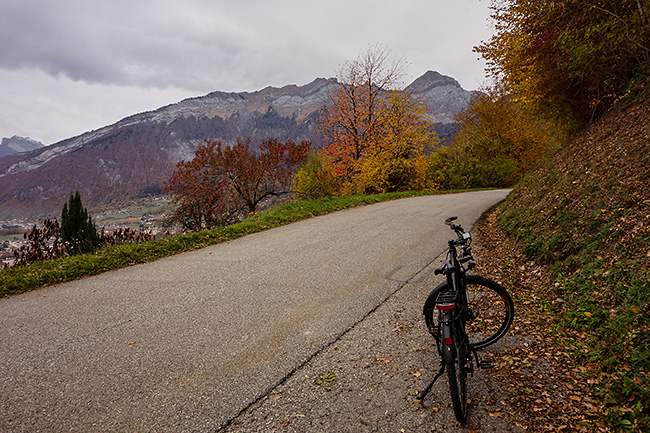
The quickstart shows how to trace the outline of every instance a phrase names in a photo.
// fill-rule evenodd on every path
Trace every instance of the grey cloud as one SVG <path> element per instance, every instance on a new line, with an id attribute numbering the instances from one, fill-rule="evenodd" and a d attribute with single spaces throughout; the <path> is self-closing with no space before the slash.
<path id="1" fill-rule="evenodd" d="M 55 107 L 45 113 L 23 101 L 45 97 L 67 106 L 82 106 L 90 101 L 75 94 L 92 92 L 98 99 L 108 89 L 125 100 L 134 101 L 124 95 L 137 94 L 139 100 L 151 98 L 151 109 L 168 92 L 171 104 L 178 95 L 197 96 L 213 91 L 254 91 L 270 85 L 305 84 L 316 78 L 334 76 L 343 60 L 355 58 L 365 47 L 378 43 L 387 45 L 394 54 L 412 63 L 406 84 L 431 68 L 452 76 L 467 88 L 475 88 L 482 71 L 471 48 L 487 35 L 486 23 L 488 0 L 275 0 L 136 0 L 91 1 L 87 0 L 3 0 L 0 4 L 0 75 L 28 83 L 15 90 L 8 81 L 0 84 L 4 110 L 0 115 L 0 134 L 15 134 L 17 119 L 26 124 L 20 129 L 29 131 L 28 121 L 42 126 Z M 143 105 L 125 105 L 120 113 L 132 114 Z M 44 86 L 37 91 L 30 83 L 30 78 Z M 61 93 L 62 82 L 73 91 Z M 76 119 L 87 115 L 81 107 Z M 119 102 L 111 98 L 104 106 Z M 88 122 L 97 122 L 97 114 Z"/>
<path id="2" fill-rule="evenodd" d="M 206 2 L 136 1 L 93 2 L 68 0 L 31 2 L 19 2 L 10 0 L 0 20 L 0 67 L 8 69 L 36 68 L 54 76 L 62 75 L 75 80 L 93 83 L 163 87 L 168 86 L 183 86 L 196 89 L 218 84 L 214 77 L 225 76 L 254 85 L 287 73 L 291 65 L 322 65 L 343 60 L 318 54 L 330 43 L 338 50 L 345 49 L 341 42 L 343 31 L 332 25 L 337 22 L 330 15 L 334 2 L 315 7 L 309 2 L 276 1 L 233 2 L 229 1 Z M 331 66 L 312 76 L 330 74 L 335 69 Z"/>
<path id="3" fill-rule="evenodd" d="M 98 4 L 112 4 L 113 8 L 101 7 L 91 8 L 86 5 L 96 2 L 61 2 L 23 3 L 11 1 L 3 10 L 0 20 L 0 67 L 8 69 L 36 68 L 52 75 L 63 75 L 72 79 L 91 83 L 158 86 L 179 85 L 181 81 L 201 81 L 208 63 L 214 63 L 215 58 L 233 58 L 232 54 L 240 49 L 241 40 L 233 39 L 229 28 L 221 32 L 219 28 L 201 29 L 201 20 L 197 20 L 196 27 L 182 27 L 192 23 L 182 22 L 183 14 L 177 20 L 173 9 L 155 9 L 159 4 L 150 4 L 151 9 L 143 8 L 138 1 L 120 8 L 113 2 L 103 2 Z"/>

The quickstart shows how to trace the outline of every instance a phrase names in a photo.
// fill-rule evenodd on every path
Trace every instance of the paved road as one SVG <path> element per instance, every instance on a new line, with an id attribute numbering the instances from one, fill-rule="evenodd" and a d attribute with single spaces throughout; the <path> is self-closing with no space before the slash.
<path id="1" fill-rule="evenodd" d="M 456 215 L 468 227 L 480 213 L 506 196 L 506 190 L 404 199 L 338 212 L 159 261 L 0 300 L 0 432 L 112 431 L 217 431 L 332 344 L 432 262 L 444 249 L 449 233 L 441 223 L 445 216 Z"/>

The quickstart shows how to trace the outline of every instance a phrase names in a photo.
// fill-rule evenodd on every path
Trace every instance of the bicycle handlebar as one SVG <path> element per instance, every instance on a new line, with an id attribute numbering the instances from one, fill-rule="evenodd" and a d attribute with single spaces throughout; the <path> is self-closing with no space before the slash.
<path id="1" fill-rule="evenodd" d="M 469 233 L 466 233 L 460 224 L 453 224 L 453 221 L 457 220 L 458 216 L 451 216 L 445 220 L 445 224 L 450 226 L 451 230 L 455 232 L 458 238 L 458 239 L 455 243 L 460 245 L 465 244 L 470 237 Z"/>
<path id="2" fill-rule="evenodd" d="M 461 246 L 461 254 L 458 259 L 458 263 L 461 264 L 474 260 L 471 251 L 471 242 L 472 240 L 470 232 L 465 232 L 460 224 L 453 224 L 453 221 L 457 220 L 458 216 L 453 216 L 445 219 L 445 224 L 450 226 L 450 228 L 457 234 L 457 239 L 449 241 L 450 248 L 455 248 L 455 245 Z M 434 275 L 455 271 L 455 265 L 451 264 L 448 262 L 441 267 L 435 270 Z M 471 269 L 475 266 L 471 262 L 467 269 Z"/>

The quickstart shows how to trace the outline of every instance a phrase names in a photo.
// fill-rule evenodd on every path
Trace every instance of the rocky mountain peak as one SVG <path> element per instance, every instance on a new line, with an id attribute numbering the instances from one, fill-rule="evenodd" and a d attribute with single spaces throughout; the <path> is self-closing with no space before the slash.
<path id="1" fill-rule="evenodd" d="M 462 88 L 458 81 L 451 77 L 443 75 L 435 71 L 428 71 L 408 86 L 405 90 L 424 102 L 428 109 L 431 120 L 436 123 L 446 124 L 450 124 L 454 123 L 456 114 L 465 109 L 470 102 L 475 92 L 466 90 Z"/>
<path id="2" fill-rule="evenodd" d="M 407 90 L 413 93 L 425 93 L 440 87 L 452 87 L 461 89 L 461 85 L 458 81 L 451 77 L 443 75 L 435 71 L 430 70 L 409 85 L 406 90 Z"/>
<path id="3" fill-rule="evenodd" d="M 1 139 L 0 146 L 0 157 L 13 154 L 31 151 L 45 146 L 41 142 L 34 140 L 28 137 L 22 137 L 15 135 L 13 137 L 9 138 L 6 137 Z"/>
<path id="4" fill-rule="evenodd" d="M 192 159 L 195 149 L 207 139 L 217 140 L 227 145 L 234 143 L 237 139 L 250 137 L 254 146 L 268 138 L 298 142 L 309 139 L 316 149 L 323 144 L 316 127 L 321 110 L 328 100 L 328 94 L 337 84 L 335 79 L 318 78 L 308 84 L 266 88 L 252 92 L 213 92 L 205 96 L 192 98 L 151 111 L 132 115 L 112 124 L 28 153 L 16 153 L 0 158 L 0 218 L 47 215 L 59 212 L 62 204 L 72 191 L 79 190 L 85 197 L 84 202 L 90 207 L 158 190 L 170 176 L 179 161 Z M 443 141 L 450 139 L 458 128 L 453 123 L 455 114 L 466 107 L 474 92 L 464 90 L 456 80 L 430 70 L 405 89 L 426 104 L 438 135 Z"/>

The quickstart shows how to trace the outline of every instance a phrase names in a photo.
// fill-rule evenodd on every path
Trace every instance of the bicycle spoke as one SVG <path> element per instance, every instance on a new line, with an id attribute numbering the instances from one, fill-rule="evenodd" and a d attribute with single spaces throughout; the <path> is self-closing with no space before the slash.
<path id="1" fill-rule="evenodd" d="M 506 310 L 503 307 L 503 301 L 497 293 L 483 286 L 475 285 L 468 285 L 467 291 L 468 305 L 474 316 L 467 324 L 466 330 L 471 340 L 482 340 L 495 334 L 501 327 L 505 319 Z"/>

